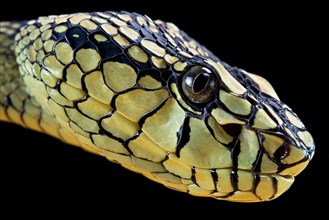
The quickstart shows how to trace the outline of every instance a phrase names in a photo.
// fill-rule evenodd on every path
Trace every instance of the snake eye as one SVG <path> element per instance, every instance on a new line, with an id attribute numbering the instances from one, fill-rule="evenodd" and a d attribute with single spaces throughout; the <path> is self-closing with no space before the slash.
<path id="1" fill-rule="evenodd" d="M 200 66 L 194 66 L 190 68 L 185 72 L 185 73 L 182 80 L 182 89 L 185 95 L 188 99 L 194 103 L 199 104 L 203 104 L 208 102 L 212 99 L 214 98 L 217 87 L 218 86 L 217 79 L 214 75 L 208 68 Z"/>

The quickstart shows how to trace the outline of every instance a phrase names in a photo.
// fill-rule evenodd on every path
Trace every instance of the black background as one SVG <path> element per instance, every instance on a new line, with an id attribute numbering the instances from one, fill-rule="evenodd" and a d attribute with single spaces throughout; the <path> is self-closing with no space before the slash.
<path id="1" fill-rule="evenodd" d="M 45 135 L 23 129 L 18 126 L 0 123 L 1 136 L 1 198 L 4 210 L 16 210 L 9 212 L 13 218 L 20 213 L 28 217 L 42 217 L 47 218 L 57 216 L 66 217 L 70 216 L 85 217 L 89 214 L 93 214 L 95 220 L 99 214 L 110 219 L 117 214 L 121 217 L 160 217 L 169 218 L 177 216 L 182 217 L 192 217 L 197 214 L 201 214 L 203 219 L 242 215 L 246 218 L 265 218 L 271 216 L 275 218 L 303 216 L 309 212 L 313 215 L 319 215 L 323 212 L 319 207 L 321 200 L 328 198 L 328 185 L 325 180 L 328 170 L 329 151 L 326 143 L 327 129 L 327 109 L 324 105 L 328 100 L 325 94 L 328 70 L 326 66 L 327 62 L 321 52 L 326 52 L 324 41 L 324 15 L 321 6 L 309 2 L 288 5 L 274 1 L 262 1 L 258 4 L 254 1 L 198 1 L 180 1 L 178 6 L 178 1 L 143 1 L 113 0 L 101 1 L 96 0 L 79 2 L 58 0 L 49 2 L 42 6 L 38 3 L 26 1 L 21 3 L 14 1 L 8 2 L 6 7 L 1 7 L 0 20 L 13 20 L 32 19 L 38 16 L 86 11 L 127 10 L 149 15 L 152 19 L 159 19 L 172 22 L 209 49 L 220 58 L 230 64 L 261 75 L 269 80 L 283 101 L 289 105 L 300 117 L 313 136 L 317 145 L 315 156 L 308 167 L 297 177 L 296 181 L 286 193 L 274 201 L 254 204 L 243 204 L 196 197 L 170 190 L 159 184 L 153 182 L 138 174 L 133 173 L 103 158 L 66 145 Z M 19 5 L 21 12 L 14 10 Z"/>

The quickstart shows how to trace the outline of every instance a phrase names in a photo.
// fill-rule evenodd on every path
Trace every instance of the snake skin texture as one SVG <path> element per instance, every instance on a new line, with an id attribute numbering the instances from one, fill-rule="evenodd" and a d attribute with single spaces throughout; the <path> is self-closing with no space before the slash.
<path id="1" fill-rule="evenodd" d="M 281 101 L 270 84 L 264 78 L 224 63 L 208 50 L 172 23 L 155 20 L 137 13 L 108 11 L 43 17 L 31 21 L 13 22 L 1 22 L 0 33 L 0 87 L 0 120 L 12 123 L 50 135 L 66 143 L 102 156 L 169 188 L 193 195 L 238 202 L 255 202 L 271 200 L 278 197 L 290 187 L 295 178 L 308 164 L 313 156 L 315 148 L 312 137 L 295 113 Z"/>

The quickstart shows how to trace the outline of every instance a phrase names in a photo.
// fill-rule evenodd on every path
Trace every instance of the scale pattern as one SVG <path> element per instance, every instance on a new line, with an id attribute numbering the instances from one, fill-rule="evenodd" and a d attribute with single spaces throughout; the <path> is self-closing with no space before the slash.
<path id="1" fill-rule="evenodd" d="M 261 77 L 228 65 L 220 60 L 208 50 L 171 23 L 159 21 L 136 13 L 107 11 L 43 17 L 31 21 L 15 22 L 1 22 L 0 37 L 1 73 L 0 88 L 0 120 L 18 124 L 27 128 L 48 134 L 65 142 L 102 156 L 128 169 L 141 174 L 172 189 L 198 196 L 212 197 L 218 199 L 243 202 L 254 202 L 272 200 L 288 189 L 296 176 L 307 166 L 314 153 L 314 144 L 311 136 L 297 116 L 288 106 L 282 103 L 269 83 Z M 211 70 L 218 80 L 218 88 L 214 100 L 202 106 L 192 103 L 187 95 L 182 92 L 182 78 L 192 66 L 204 66 Z"/>

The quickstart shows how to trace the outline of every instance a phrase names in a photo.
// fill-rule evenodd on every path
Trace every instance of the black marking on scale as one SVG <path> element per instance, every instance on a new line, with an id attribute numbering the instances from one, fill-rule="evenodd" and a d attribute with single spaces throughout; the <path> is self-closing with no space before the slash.
<path id="1" fill-rule="evenodd" d="M 95 31 L 91 33 L 88 37 L 88 39 L 96 45 L 100 44 L 100 43 L 104 41 L 99 42 L 96 38 L 96 35 L 101 35 L 105 37 L 107 39 L 103 42 L 109 41 L 111 37 L 109 37 L 111 36 L 102 30 L 97 30 L 99 31 Z"/>
<path id="2" fill-rule="evenodd" d="M 122 64 L 126 64 L 132 68 L 133 68 L 136 74 L 138 72 L 138 70 L 132 62 L 124 53 L 121 53 L 109 59 L 102 60 L 102 62 L 101 66 L 103 66 L 104 63 L 111 61 L 113 62 L 117 62 Z M 104 73 L 103 67 L 102 68 L 102 72 Z"/>
<path id="3" fill-rule="evenodd" d="M 191 177 L 191 181 L 196 185 L 199 187 L 200 187 L 196 180 L 196 176 L 194 175 L 196 175 L 196 171 L 194 166 L 192 166 L 191 169 L 191 173 L 192 173 Z"/>
<path id="4" fill-rule="evenodd" d="M 171 154 L 171 152 L 167 152 L 166 156 L 165 157 L 160 163 L 163 165 L 164 162 L 168 160 Z"/>
<path id="5" fill-rule="evenodd" d="M 162 71 L 161 74 L 161 79 L 166 82 L 168 82 L 169 79 L 172 75 L 172 71 L 170 70 L 164 70 L 166 71 Z M 169 86 L 169 84 L 166 85 Z"/>
<path id="6" fill-rule="evenodd" d="M 116 109 L 116 98 L 121 95 L 129 92 L 136 89 L 138 87 L 131 87 L 133 88 L 129 88 L 125 90 L 118 92 L 114 92 L 115 94 L 113 96 L 111 100 L 110 105 L 112 108 L 112 109 Z"/>
<path id="7" fill-rule="evenodd" d="M 225 69 L 244 87 L 250 92 L 255 95 L 261 93 L 260 87 L 258 85 L 251 77 L 242 72 L 242 69 L 239 68 L 235 66 L 231 66 L 224 62 L 221 63 L 223 64 Z"/>
<path id="8" fill-rule="evenodd" d="M 100 130 L 99 130 L 96 132 L 87 131 L 80 126 L 74 121 L 69 118 L 71 117 L 67 117 L 70 119 L 69 123 L 73 123 L 74 124 L 82 130 L 91 135 L 92 134 L 99 134 L 100 132 Z M 65 110 L 66 116 L 67 114 Z M 75 129 L 70 128 L 73 130 Z"/>
<path id="9" fill-rule="evenodd" d="M 65 65 L 62 72 L 62 80 L 65 82 L 67 82 L 67 70 L 71 65 L 71 64 L 75 64 L 73 61 L 72 63 L 68 65 Z"/>
<path id="10" fill-rule="evenodd" d="M 272 181 L 273 195 L 268 199 L 270 200 L 274 198 L 278 191 L 278 180 L 274 177 L 273 176 L 271 177 Z"/>
<path id="11" fill-rule="evenodd" d="M 231 183 L 234 190 L 235 191 L 239 190 L 238 189 L 238 173 L 237 175 L 238 168 L 238 157 L 241 151 L 240 141 L 237 136 L 229 145 L 231 144 L 233 145 L 231 149 L 231 153 L 232 167 L 230 175 Z"/>
<path id="12" fill-rule="evenodd" d="M 154 39 L 151 32 L 148 30 L 144 28 L 143 27 L 140 31 L 143 37 L 144 36 L 146 39 L 151 40 L 151 39 L 154 40 Z"/>
<path id="13" fill-rule="evenodd" d="M 212 179 L 213 181 L 214 187 L 216 190 L 214 191 L 218 191 L 217 188 L 218 179 L 218 175 L 216 171 L 216 169 L 212 169 L 211 172 Z"/>
<path id="14" fill-rule="evenodd" d="M 90 96 L 88 95 L 87 95 L 82 98 L 78 100 L 73 101 L 74 108 L 81 114 L 86 117 L 92 120 L 96 121 L 96 120 L 88 115 L 81 111 L 79 107 L 79 103 L 83 103 L 83 102 L 87 101 Z"/>
<path id="15" fill-rule="evenodd" d="M 127 24 L 136 31 L 139 32 L 142 27 L 140 26 L 142 25 L 137 24 L 139 23 L 134 20 L 136 16 L 132 16 L 132 17 L 134 19 L 130 20 L 128 21 Z"/>
<path id="16" fill-rule="evenodd" d="M 230 192 L 223 196 L 219 196 L 218 198 L 222 198 L 225 199 L 223 198 L 228 198 L 233 195 L 234 195 L 235 192 L 233 191 L 231 192 Z"/>
<path id="17" fill-rule="evenodd" d="M 22 122 L 26 125 L 27 125 L 25 120 L 24 119 L 25 109 L 25 105 L 27 100 L 30 96 L 27 97 L 27 98 L 23 100 L 22 105 L 22 110 L 19 115 L 20 118 Z M 11 100 L 10 95 L 14 93 L 10 93 L 6 96 L 5 96 L 8 100 L 8 106 L 10 106 L 10 105 L 15 109 L 16 109 Z M 44 130 L 40 125 L 41 118 L 41 114 L 39 114 L 38 120 L 38 124 L 41 129 L 41 130 L 45 131 Z M 6 110 L 6 114 L 7 116 L 7 112 Z M 19 109 L 18 110 L 19 112 Z"/>
<path id="18" fill-rule="evenodd" d="M 88 41 L 81 45 L 79 49 L 92 49 L 96 51 L 98 51 L 98 49 L 96 45 L 91 41 L 88 40 Z"/>
<path id="19" fill-rule="evenodd" d="M 88 41 L 88 36 L 86 32 L 79 26 L 74 26 L 66 30 L 65 35 L 65 37 L 68 42 L 72 48 L 74 50 L 78 48 Z"/>
<path id="20" fill-rule="evenodd" d="M 306 154 L 302 159 L 293 163 L 289 164 L 284 164 L 280 161 L 274 161 L 276 162 L 278 166 L 277 171 L 277 173 L 280 173 L 286 169 L 297 165 L 310 160 L 310 155 L 308 155 Z"/>
<path id="21" fill-rule="evenodd" d="M 284 108 L 283 107 L 283 103 L 280 101 L 265 93 L 262 93 L 261 96 L 262 96 L 262 100 L 265 100 L 268 105 L 277 113 L 280 115 L 280 112 L 283 112 Z"/>
<path id="22" fill-rule="evenodd" d="M 60 95 L 66 98 L 67 99 L 65 95 L 62 93 L 61 88 L 61 84 L 63 83 L 63 79 L 58 79 L 54 88 L 51 88 L 58 91 Z"/>
<path id="23" fill-rule="evenodd" d="M 96 44 L 98 48 L 99 53 L 102 59 L 102 60 L 109 59 L 113 58 L 123 53 L 121 47 L 111 39 L 110 40 L 103 42 L 98 43 Z"/>
<path id="24" fill-rule="evenodd" d="M 167 98 L 151 111 L 142 116 L 139 120 L 138 123 L 138 124 L 141 128 L 145 122 L 145 120 L 155 114 L 156 114 L 156 112 L 162 108 L 169 99 L 171 97 L 169 97 Z"/>
<path id="25" fill-rule="evenodd" d="M 237 169 L 233 168 L 232 169 L 230 174 L 230 178 L 233 189 L 234 192 L 238 191 L 238 178 Z"/>
<path id="26" fill-rule="evenodd" d="M 221 143 L 216 137 L 214 132 L 210 125 L 208 124 L 209 114 L 204 118 L 205 124 L 208 130 L 214 139 L 220 143 Z"/>
<path id="27" fill-rule="evenodd" d="M 165 86 L 166 84 L 166 83 L 161 77 L 161 72 L 158 70 L 154 68 L 149 68 L 151 69 L 146 69 L 140 70 L 137 76 L 137 82 L 139 81 L 141 77 L 148 76 L 152 77 L 152 78 L 161 83 L 162 86 Z"/>
<path id="28" fill-rule="evenodd" d="M 129 145 L 130 141 L 137 139 L 141 134 L 143 132 L 140 128 L 140 130 L 136 132 L 133 136 L 124 141 L 124 144 L 123 144 L 127 151 L 132 155 L 134 155 L 132 151 L 130 150 Z M 151 160 L 145 159 L 147 158 L 142 158 L 142 159 L 150 161 Z"/>
<path id="29" fill-rule="evenodd" d="M 135 43 L 140 41 L 141 40 L 141 36 L 138 34 L 137 39 L 133 39 L 127 34 L 122 31 L 123 30 L 119 28 L 118 31 L 118 32 L 122 35 L 131 43 Z M 135 29 L 131 26 L 128 25 L 126 26 L 133 30 L 137 32 L 138 33 L 138 30 Z"/>
<path id="30" fill-rule="evenodd" d="M 37 118 L 38 125 L 43 132 L 46 133 L 47 133 L 45 130 L 41 125 L 42 115 L 43 115 L 43 111 L 40 111 L 39 115 L 38 116 L 38 120 Z M 66 116 L 69 118 L 66 112 L 67 111 L 64 111 Z M 56 132 L 59 134 L 60 136 L 60 132 Z"/>
<path id="31" fill-rule="evenodd" d="M 109 137 L 116 140 L 124 145 L 124 142 L 126 142 L 122 139 L 115 136 L 111 133 L 107 131 L 107 130 L 103 128 L 101 124 L 102 120 L 108 118 L 112 116 L 115 111 L 116 110 L 112 110 L 112 111 L 105 115 L 100 118 L 97 122 L 101 132 L 108 136 Z"/>
<path id="32" fill-rule="evenodd" d="M 82 75 L 81 80 L 81 87 L 84 92 L 88 94 L 89 94 L 85 81 L 85 79 L 91 72 L 90 73 L 86 73 Z M 79 66 L 79 65 L 76 64 L 81 71 L 82 72 L 83 72 Z M 105 83 L 104 76 L 103 78 L 103 79 Z M 65 76 L 66 78 L 66 74 L 65 72 Z"/>
<path id="33" fill-rule="evenodd" d="M 225 111 L 232 115 L 239 120 L 244 121 L 245 121 L 247 124 L 252 114 L 252 109 L 248 115 L 237 114 L 237 113 L 231 111 L 225 104 L 220 101 L 220 99 L 219 99 L 215 101 L 218 106 Z"/>
<path id="34" fill-rule="evenodd" d="M 166 38 L 165 38 L 159 34 L 157 34 L 157 38 L 156 42 L 159 44 L 164 48 L 166 48 L 168 43 Z"/>
<path id="35" fill-rule="evenodd" d="M 249 118 L 246 122 L 246 126 L 248 129 L 252 129 L 252 127 L 254 124 L 255 116 L 259 108 L 257 105 L 252 105 L 251 108 L 250 115 L 249 113 Z"/>
<path id="36" fill-rule="evenodd" d="M 139 71 L 149 70 L 150 69 L 153 67 L 150 62 L 150 56 L 148 53 L 148 58 L 147 62 L 143 63 L 144 62 L 140 62 L 136 60 L 132 57 L 128 51 L 132 46 L 136 46 L 140 47 L 139 44 L 133 44 L 131 45 L 127 48 L 124 50 L 124 54 L 134 65 Z"/>
<path id="37" fill-rule="evenodd" d="M 257 187 L 260 182 L 260 178 L 258 174 L 254 173 L 253 172 L 254 178 L 254 183 L 251 191 L 252 191 L 255 196 L 261 201 L 263 200 L 256 194 Z"/>
<path id="38" fill-rule="evenodd" d="M 241 151 L 240 140 L 237 138 L 230 143 L 230 144 L 233 143 L 232 149 L 231 151 L 231 155 L 232 165 L 233 169 L 237 169 L 238 165 L 238 157 Z"/>
<path id="39" fill-rule="evenodd" d="M 65 31 L 63 32 L 57 32 L 56 33 L 55 28 L 59 26 L 64 26 L 68 28 L 69 28 L 69 25 L 66 23 L 63 23 L 59 24 L 55 26 L 51 27 L 53 28 L 52 34 L 52 38 L 53 37 L 58 40 L 63 39 L 65 35 Z"/>
<path id="40" fill-rule="evenodd" d="M 181 129 L 177 132 L 177 136 L 178 142 L 176 146 L 176 152 L 175 152 L 178 158 L 180 157 L 180 152 L 185 145 L 189 142 L 190 138 L 190 134 L 191 130 L 189 125 L 190 117 L 188 116 L 186 117 L 185 118 L 183 124 L 180 128 Z"/>
<path id="41" fill-rule="evenodd" d="M 264 149 L 261 143 L 263 139 L 264 138 L 257 133 L 258 138 L 259 142 L 259 145 L 260 147 L 257 153 L 256 159 L 255 160 L 252 164 L 253 168 L 252 167 L 252 171 L 257 172 L 259 173 L 261 169 L 262 157 L 264 153 Z"/>
<path id="42" fill-rule="evenodd" d="M 10 106 L 15 109 L 15 108 L 11 99 L 10 96 L 13 92 L 10 93 L 4 97 L 8 104 L 6 105 L 5 106 L 5 110 L 7 118 L 8 118 L 12 121 L 13 121 L 8 112 L 8 110 Z"/>

